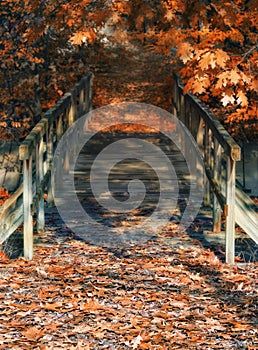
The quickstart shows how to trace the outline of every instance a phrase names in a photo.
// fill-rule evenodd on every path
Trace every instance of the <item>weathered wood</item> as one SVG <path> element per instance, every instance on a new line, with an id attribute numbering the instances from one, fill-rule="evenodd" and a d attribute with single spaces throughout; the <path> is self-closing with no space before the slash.
<path id="1" fill-rule="evenodd" d="M 213 191 L 213 232 L 218 233 L 221 231 L 221 208 L 219 202 L 215 193 Z M 221 160 L 221 147 L 216 139 L 214 141 L 214 161 L 213 176 L 214 180 L 218 183 L 219 173 L 220 164 Z"/>
<path id="2" fill-rule="evenodd" d="M 49 182 L 51 174 L 51 172 L 52 171 L 48 170 L 40 184 L 37 190 L 37 192 L 34 196 L 33 201 L 31 205 L 31 210 L 32 214 L 35 214 L 37 211 L 39 204 L 43 197 L 45 189 L 47 186 Z"/>
<path id="3" fill-rule="evenodd" d="M 46 172 L 49 171 L 50 171 L 52 163 L 53 157 L 53 124 L 51 124 L 48 129 L 47 131 L 46 138 L 46 157 L 47 155 L 46 162 Z M 49 181 L 47 184 L 47 202 L 49 207 L 53 206 L 54 204 L 54 199 L 51 182 Z"/>
<path id="4" fill-rule="evenodd" d="M 32 188 L 32 154 L 29 159 L 24 159 L 23 178 L 23 198 L 24 220 L 24 257 L 30 260 L 33 258 L 33 219 L 31 211 L 32 197 L 33 197 Z"/>
<path id="5" fill-rule="evenodd" d="M 209 169 L 210 169 L 210 130 L 208 125 L 206 122 L 205 126 L 204 141 L 204 162 Z M 204 185 L 204 205 L 206 206 L 210 206 L 211 201 L 210 194 L 210 183 L 208 179 L 206 177 Z"/>
<path id="6" fill-rule="evenodd" d="M 11 197 L 8 198 L 0 208 L 0 242 L 2 242 L 6 239 L 20 226 L 23 221 L 23 207 L 22 200 L 23 188 L 23 184 L 21 184 L 17 190 L 13 193 Z"/>
<path id="7" fill-rule="evenodd" d="M 204 205 L 210 205 L 210 191 L 212 188 L 213 194 L 213 228 L 216 233 L 220 230 L 221 222 L 221 209 L 225 211 L 227 215 L 226 221 L 227 225 L 226 259 L 228 263 L 234 263 L 234 254 L 235 248 L 234 244 L 235 224 L 235 162 L 241 159 L 241 149 L 217 119 L 205 105 L 195 96 L 190 93 L 184 94 L 184 88 L 178 75 L 175 75 L 175 87 L 173 91 L 174 96 L 173 100 L 175 105 L 174 109 L 180 114 L 178 117 L 184 120 L 186 109 L 190 120 L 186 124 L 194 137 L 195 137 L 201 153 L 204 159 L 205 169 L 207 177 L 205 182 Z M 222 174 L 223 159 L 222 155 L 226 157 L 227 161 L 226 167 L 227 171 L 226 179 L 224 181 Z M 199 120 L 196 126 L 196 120 L 193 120 L 193 114 L 195 119 Z M 184 106 L 184 110 L 181 115 L 182 105 Z M 203 122 L 205 125 L 205 129 L 203 132 Z M 223 181 L 227 183 L 225 187 Z M 190 113 L 193 109 L 194 113 Z M 177 98 L 179 95 L 179 101 Z"/>
<path id="8" fill-rule="evenodd" d="M 227 185 L 226 194 L 226 263 L 230 264 L 234 264 L 235 258 L 235 161 L 229 157 L 227 157 L 227 177 L 226 181 Z"/>
<path id="9" fill-rule="evenodd" d="M 253 239 L 256 244 L 258 244 L 258 207 L 250 198 L 246 193 L 239 188 L 236 188 L 236 207 L 235 209 L 236 221 L 238 225 L 243 228 L 245 232 L 247 232 L 249 236 Z"/>
<path id="10" fill-rule="evenodd" d="M 43 151 L 44 143 L 42 138 L 38 145 L 37 144 L 36 155 L 36 179 L 37 193 L 41 188 L 41 183 L 44 177 Z M 45 224 L 45 217 L 44 202 L 44 198 L 45 197 L 41 196 L 37 207 L 37 232 L 44 232 Z"/>
<path id="11" fill-rule="evenodd" d="M 6 239 L 24 222 L 24 254 L 26 258 L 32 259 L 33 255 L 33 214 L 37 212 L 37 227 L 38 231 L 44 230 L 44 193 L 46 186 L 48 191 L 48 205 L 53 204 L 53 197 L 50 180 L 53 155 L 57 145 L 57 139 L 54 134 L 58 118 L 59 122 L 58 138 L 61 138 L 66 129 L 79 117 L 82 111 L 84 112 L 90 110 L 91 106 L 91 88 L 93 75 L 89 72 L 70 92 L 66 94 L 58 101 L 56 105 L 48 110 L 19 147 L 17 154 L 20 161 L 23 161 L 23 182 L 17 190 L 8 198 L 0 209 L 0 242 Z M 80 104 L 79 109 L 75 105 L 73 111 L 71 108 L 73 101 Z M 5 159 L 1 161 L 3 166 Z M 4 176 L 6 172 L 3 172 L 3 182 Z M 8 144 L 9 149 L 12 144 Z M 33 157 L 36 152 L 36 158 Z M 20 164 L 15 161 L 16 165 Z M 18 178 L 19 168 L 17 174 Z"/>
<path id="12" fill-rule="evenodd" d="M 231 157 L 233 160 L 238 161 L 241 159 L 241 149 L 239 145 L 235 141 L 228 133 L 222 125 L 214 115 L 208 108 L 205 104 L 200 101 L 196 96 L 188 92 L 184 97 L 185 97 L 186 102 L 191 104 L 195 110 L 199 113 L 202 118 L 208 125 L 214 135 L 223 148 L 227 155 Z M 174 75 L 176 82 L 180 95 L 184 95 L 183 91 L 184 89 L 179 76 L 178 75 Z"/>

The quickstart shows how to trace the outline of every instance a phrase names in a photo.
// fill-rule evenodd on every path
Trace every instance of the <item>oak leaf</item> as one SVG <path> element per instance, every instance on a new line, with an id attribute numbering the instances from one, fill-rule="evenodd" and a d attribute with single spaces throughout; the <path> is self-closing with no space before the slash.
<path id="1" fill-rule="evenodd" d="M 228 75 L 228 79 L 234 84 L 236 84 L 240 81 L 238 80 L 241 80 L 241 75 L 239 73 L 237 69 L 234 69 L 230 71 Z"/>
<path id="2" fill-rule="evenodd" d="M 240 89 L 237 93 L 237 97 L 238 97 L 236 101 L 237 103 L 238 104 L 242 106 L 243 107 L 248 106 L 248 100 L 246 94 L 241 90 Z"/>
<path id="3" fill-rule="evenodd" d="M 210 65 L 213 70 L 216 66 L 216 60 L 215 56 L 213 52 L 205 52 L 207 53 L 203 54 L 201 58 L 200 57 L 199 65 L 202 70 L 205 70 L 209 68 Z"/>
<path id="4" fill-rule="evenodd" d="M 24 331 L 22 331 L 22 335 L 28 339 L 26 340 L 33 341 L 37 341 L 44 335 L 45 331 L 43 330 L 41 330 L 34 326 L 31 327 Z"/>
<path id="5" fill-rule="evenodd" d="M 220 49 L 217 49 L 216 52 L 216 64 L 222 68 L 225 68 L 226 64 L 226 63 L 230 58 L 228 54 L 224 51 Z"/>
<path id="6" fill-rule="evenodd" d="M 226 71 L 227 72 L 223 72 L 221 73 L 217 76 L 218 80 L 215 86 L 216 89 L 221 89 L 222 87 L 226 87 L 228 82 L 227 83 L 228 72 Z"/>
<path id="7" fill-rule="evenodd" d="M 138 348 L 138 347 L 141 343 L 141 342 L 143 339 L 140 334 L 131 342 L 130 346 L 131 344 L 132 349 L 134 349 L 134 350 Z"/>
<path id="8" fill-rule="evenodd" d="M 194 50 L 191 45 L 187 42 L 183 42 L 179 47 L 177 51 L 177 54 L 183 62 L 183 63 L 187 63 L 192 57 L 193 59 L 193 54 Z"/>
<path id="9" fill-rule="evenodd" d="M 224 107 L 228 105 L 229 104 L 234 104 L 235 100 L 235 97 L 232 95 L 223 94 L 224 96 L 221 100 L 222 103 Z"/>

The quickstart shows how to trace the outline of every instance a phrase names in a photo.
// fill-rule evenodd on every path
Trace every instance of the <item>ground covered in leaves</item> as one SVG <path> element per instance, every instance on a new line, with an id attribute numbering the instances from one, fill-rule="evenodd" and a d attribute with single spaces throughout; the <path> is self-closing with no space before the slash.
<path id="1" fill-rule="evenodd" d="M 0 304 L 1 312 L 0 335 L 0 349 L 231 349 L 257 349 L 258 344 L 257 323 L 257 265 L 252 263 L 244 267 L 230 267 L 222 263 L 212 251 L 203 248 L 201 244 L 184 233 L 177 232 L 172 224 L 154 239 L 142 245 L 112 248 L 98 247 L 79 240 L 75 240 L 72 233 L 63 224 L 55 211 L 51 211 L 47 219 L 47 229 L 45 234 L 37 235 L 37 242 L 33 261 L 27 261 L 23 258 L 8 260 L 1 254 L 0 267 Z"/>
<path id="2" fill-rule="evenodd" d="M 154 239 L 140 245 L 112 248 L 107 248 L 88 244 L 75 238 L 61 221 L 56 212 L 52 211 L 48 213 L 46 233 L 36 236 L 37 240 L 33 261 L 28 261 L 23 258 L 10 260 L 0 252 L 0 349 L 151 349 L 258 349 L 257 318 L 257 294 L 258 280 L 256 263 L 249 264 L 244 267 L 231 267 L 223 264 L 213 252 L 204 248 L 200 242 L 177 230 L 172 223 Z M 92 62 L 91 67 L 95 74 L 93 90 L 94 94 L 94 107 L 124 101 L 133 101 L 151 103 L 170 111 L 171 107 L 170 93 L 172 68 L 158 56 L 151 56 L 132 52 L 124 57 L 122 66 L 120 56 L 113 52 L 105 62 Z"/>

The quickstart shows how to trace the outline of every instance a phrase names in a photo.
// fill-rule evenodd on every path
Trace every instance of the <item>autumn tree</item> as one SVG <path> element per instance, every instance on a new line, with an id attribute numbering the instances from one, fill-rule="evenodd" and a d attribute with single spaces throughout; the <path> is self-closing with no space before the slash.
<path id="1" fill-rule="evenodd" d="M 255 14 L 258 6 L 254 0 L 216 1 L 202 0 L 187 1 L 179 0 L 136 0 L 131 2 L 123 0 L 102 1 L 80 0 L 38 1 L 30 0 L 3 0 L 1 4 L 1 32 L 0 47 L 2 56 L 1 71 L 1 85 L 0 108 L 2 126 L 6 128 L 10 123 L 18 126 L 22 122 L 30 127 L 32 118 L 38 115 L 56 102 L 59 97 L 87 71 L 90 52 L 97 53 L 103 59 L 106 50 L 114 49 L 127 50 L 136 46 L 150 55 L 154 51 L 162 54 L 170 59 L 173 70 L 181 74 L 185 87 L 185 92 L 189 91 L 197 95 L 215 109 L 216 113 L 228 126 L 231 133 L 238 134 L 238 138 L 254 137 L 254 127 L 256 122 L 257 74 L 257 23 Z"/>
<path id="2" fill-rule="evenodd" d="M 221 120 L 227 124 L 231 133 L 239 138 L 257 137 L 257 132 L 255 126 L 257 122 L 257 107 L 256 103 L 258 87 L 257 82 L 257 2 L 253 0 L 247 1 L 241 0 L 224 2 L 220 0 L 212 1 L 205 0 L 183 1 L 168 0 L 162 2 L 163 10 L 158 12 L 160 17 L 145 35 L 150 44 L 150 48 L 171 57 L 171 64 L 175 65 L 177 70 L 181 75 L 185 84 L 185 92 L 189 91 L 197 95 L 214 109 Z M 140 18 L 144 15 L 139 13 Z"/>

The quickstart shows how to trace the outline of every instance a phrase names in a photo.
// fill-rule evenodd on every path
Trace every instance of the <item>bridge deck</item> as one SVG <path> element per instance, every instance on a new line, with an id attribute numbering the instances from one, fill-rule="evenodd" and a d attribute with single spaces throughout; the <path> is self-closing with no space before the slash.
<path id="1" fill-rule="evenodd" d="M 132 232 L 133 227 L 137 230 L 139 223 L 141 223 L 155 211 L 159 201 L 160 191 L 160 181 L 157 174 L 161 174 L 163 183 L 163 190 L 167 191 L 168 195 L 172 193 L 176 197 L 173 199 L 176 207 L 173 209 L 169 200 L 165 204 L 162 209 L 165 216 L 178 222 L 181 213 L 184 209 L 189 193 L 189 172 L 185 161 L 182 155 L 172 142 L 155 134 L 143 134 L 135 133 L 114 135 L 106 133 L 92 139 L 82 150 L 78 158 L 75 169 L 75 184 L 78 198 L 89 216 L 103 225 L 109 227 L 125 232 L 127 228 Z M 94 182 L 94 186 L 98 189 L 104 176 L 104 171 L 112 164 L 114 165 L 107 180 L 110 193 L 103 193 L 101 197 L 108 206 L 111 196 L 121 203 L 121 207 L 129 197 L 128 186 L 131 180 L 137 179 L 143 182 L 146 190 L 144 199 L 139 206 L 127 213 L 117 213 L 102 206 L 97 202 L 92 190 L 90 182 L 90 171 L 97 154 L 111 143 L 124 138 L 131 138 L 142 139 L 158 146 L 165 152 L 175 170 L 175 174 L 170 174 L 164 165 L 161 161 L 158 168 L 152 169 L 147 163 L 157 162 L 157 155 L 144 152 L 144 157 L 147 162 L 137 159 L 137 157 L 141 158 L 141 149 L 138 155 L 134 152 L 128 155 L 127 159 L 121 160 L 119 153 L 115 154 L 110 154 L 106 157 L 98 171 L 99 178 Z M 136 186 L 135 190 L 131 194 L 132 203 L 137 203 L 142 194 L 142 188 Z M 159 226 L 159 220 L 156 216 L 152 223 L 152 227 Z M 177 186 L 180 193 L 177 193 Z M 92 236 L 97 236 L 94 232 Z M 103 233 L 105 236 L 105 229 Z"/>
<path id="2" fill-rule="evenodd" d="M 76 162 L 74 174 L 75 182 L 75 187 L 79 201 L 89 217 L 96 222 L 101 223 L 101 226 L 95 225 L 87 226 L 83 220 L 72 224 L 76 231 L 82 232 L 80 237 L 90 243 L 110 246 L 120 248 L 126 243 L 136 243 L 159 238 L 160 233 L 170 239 L 172 237 L 182 244 L 190 244 L 197 240 L 205 247 L 223 246 L 225 242 L 225 234 L 204 234 L 204 232 L 212 233 L 212 213 L 210 208 L 202 206 L 192 226 L 187 230 L 187 234 L 182 238 L 182 231 L 177 228 L 188 201 L 190 187 L 188 167 L 182 154 L 172 142 L 160 134 L 132 133 L 120 133 L 116 134 L 108 133 L 102 133 L 91 139 L 82 149 Z M 157 173 L 164 174 L 163 181 L 168 176 L 173 179 L 173 174 L 167 174 L 167 170 L 161 162 L 154 172 L 146 162 L 136 160 L 137 156 L 133 153 L 126 159 L 120 161 L 119 152 L 110 154 L 98 169 L 99 174 L 112 164 L 114 164 L 108 178 L 108 184 L 110 192 L 103 193 L 102 199 L 106 200 L 107 205 L 112 196 L 123 204 L 129 198 L 128 185 L 131 180 L 138 179 L 144 182 L 146 190 L 145 198 L 137 209 L 124 213 L 113 212 L 99 204 L 92 190 L 90 179 L 90 172 L 98 154 L 112 143 L 125 138 L 133 138 L 142 139 L 157 146 L 165 152 L 175 170 L 173 185 L 178 184 L 178 194 L 176 188 L 168 187 L 168 193 L 174 193 L 174 209 L 169 200 L 163 208 L 160 217 L 155 216 L 151 222 L 151 229 L 145 226 L 141 226 L 146 218 L 153 214 L 159 201 L 160 189 Z M 236 233 L 236 253 L 247 260 L 258 259 L 254 255 L 253 242 L 244 239 L 242 234 Z M 150 163 L 157 160 L 155 154 L 147 153 L 144 158 Z M 136 189 L 132 195 L 136 202 L 141 194 L 142 188 Z M 164 217 L 168 218 L 165 224 L 161 229 L 159 225 Z M 56 220 L 61 220 L 55 215 Z M 71 217 L 73 210 L 71 206 Z M 99 185 L 95 181 L 95 186 Z"/>

